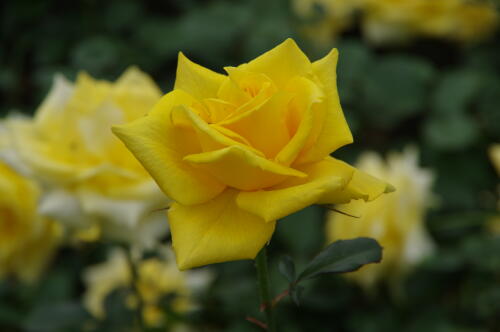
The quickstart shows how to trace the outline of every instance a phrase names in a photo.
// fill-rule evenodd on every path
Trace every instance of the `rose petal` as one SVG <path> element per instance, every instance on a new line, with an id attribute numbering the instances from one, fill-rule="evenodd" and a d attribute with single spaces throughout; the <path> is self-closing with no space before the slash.
<path id="1" fill-rule="evenodd" d="M 263 73 L 270 77 L 279 88 L 284 88 L 293 77 L 298 76 L 306 76 L 312 72 L 311 62 L 292 39 L 289 38 L 276 47 L 246 64 L 241 65 L 239 68 L 257 73 Z"/>
<path id="2" fill-rule="evenodd" d="M 134 154 L 153 177 L 167 196 L 185 205 L 199 204 L 211 199 L 223 191 L 225 186 L 203 172 L 194 168 L 182 160 L 185 155 L 202 152 L 196 134 L 192 130 L 180 127 L 176 127 L 172 124 L 170 116 L 172 108 L 177 105 L 189 104 L 193 101 L 192 97 L 180 90 L 175 90 L 162 98 L 149 115 L 145 117 L 128 124 L 113 127 L 113 131 Z"/>
<path id="3" fill-rule="evenodd" d="M 250 142 L 252 146 L 263 153 L 268 158 L 273 158 L 287 143 L 290 139 L 286 123 L 286 115 L 288 104 L 291 98 L 290 93 L 277 93 L 261 106 L 252 109 L 222 122 L 218 124 L 244 137 Z"/>
<path id="4" fill-rule="evenodd" d="M 256 155 L 247 149 L 239 146 L 228 146 L 230 147 L 215 151 L 189 155 L 183 159 L 201 170 L 208 173 L 221 182 L 228 186 L 242 190 L 255 190 L 269 187 L 277 184 L 289 177 L 306 177 L 307 175 L 292 168 L 283 166 Z"/>
<path id="5" fill-rule="evenodd" d="M 287 126 L 290 133 L 291 139 L 278 154 L 274 159 L 279 163 L 286 165 L 290 165 L 305 147 L 307 143 L 311 144 L 315 143 L 310 139 L 315 121 L 318 116 L 318 110 L 315 106 L 323 100 L 323 94 L 319 87 L 309 80 L 303 77 L 297 77 L 290 82 L 286 90 L 294 94 L 289 106 L 289 110 L 287 116 Z"/>
<path id="6" fill-rule="evenodd" d="M 258 217 L 240 209 L 235 202 L 235 198 L 238 192 L 234 190 L 228 190 L 209 202 L 196 206 L 185 206 L 175 203 L 171 207 L 168 212 L 168 217 L 171 229 L 173 245 L 179 269 L 183 270 L 207 264 L 244 259 L 253 259 L 259 251 L 271 237 L 275 228 L 275 222 L 266 223 Z"/>
<path id="7" fill-rule="evenodd" d="M 323 90 L 325 93 L 325 112 L 323 120 L 315 123 L 317 124 L 313 131 L 319 133 L 317 138 L 308 151 L 306 151 L 298 157 L 297 163 L 305 163 L 318 161 L 324 158 L 337 149 L 354 141 L 348 125 L 343 114 L 339 99 L 336 81 L 336 69 L 338 57 L 337 49 L 333 49 L 327 56 L 313 63 L 312 67 L 315 74 L 323 85 Z"/>
<path id="8" fill-rule="evenodd" d="M 336 159 L 330 158 L 317 163 L 308 165 L 298 169 L 307 174 L 308 178 L 291 178 L 272 188 L 265 190 L 250 192 L 242 192 L 238 195 L 237 204 L 243 209 L 259 216 L 267 221 L 277 220 L 302 209 L 310 205 L 317 203 L 327 197 L 339 192 L 345 186 L 352 176 L 354 169 L 348 165 Z"/>
<path id="9" fill-rule="evenodd" d="M 180 51 L 178 58 L 178 62 L 175 85 L 174 84 L 174 89 L 180 89 L 185 91 L 197 99 L 212 98 L 217 98 L 217 93 L 221 85 L 226 78 L 224 75 L 217 73 L 192 62 Z"/>

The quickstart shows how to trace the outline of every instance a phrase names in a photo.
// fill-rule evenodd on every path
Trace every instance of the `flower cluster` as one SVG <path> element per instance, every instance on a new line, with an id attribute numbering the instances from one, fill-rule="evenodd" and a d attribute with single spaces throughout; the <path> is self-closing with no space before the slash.
<path id="1" fill-rule="evenodd" d="M 308 35 L 319 43 L 327 43 L 341 33 L 354 25 L 358 14 L 363 33 L 368 40 L 376 44 L 405 42 L 417 37 L 424 37 L 445 39 L 466 42 L 485 38 L 492 34 L 498 23 L 498 14 L 494 5 L 488 1 L 448 0 L 355 0 L 351 1 L 341 0 L 295 0 L 294 4 L 295 10 L 298 16 L 313 22 L 305 27 L 305 31 Z"/>
<path id="2" fill-rule="evenodd" d="M 433 177 L 431 172 L 418 166 L 418 156 L 417 151 L 408 147 L 404 152 L 390 154 L 386 161 L 382 160 L 376 153 L 365 153 L 361 156 L 357 165 L 360 169 L 369 172 L 389 181 L 397 187 L 397 191 L 384 196 L 373 202 L 365 203 L 361 201 L 355 201 L 337 207 L 339 211 L 347 213 L 346 215 L 335 212 L 329 214 L 327 226 L 327 233 L 329 241 L 367 236 L 375 238 L 384 249 L 383 259 L 381 263 L 362 267 L 359 271 L 347 275 L 366 288 L 371 288 L 379 281 L 384 279 L 393 284 L 398 281 L 417 263 L 433 251 L 433 243 L 425 229 L 425 219 L 426 211 L 433 202 L 433 196 L 431 192 Z M 355 219 L 347 215 L 358 215 L 361 219 Z"/>
<path id="3" fill-rule="evenodd" d="M 161 308 L 160 303 L 163 297 L 171 295 L 172 299 L 168 302 L 170 307 L 176 314 L 181 314 L 195 309 L 194 295 L 205 287 L 212 280 L 209 271 L 181 272 L 176 267 L 172 252 L 168 250 L 161 251 L 161 256 L 144 260 L 137 264 L 137 280 L 133 279 L 132 265 L 125 251 L 120 249 L 116 249 L 110 253 L 107 261 L 87 268 L 84 274 L 84 279 L 87 289 L 84 298 L 84 305 L 90 313 L 99 319 L 103 319 L 106 315 L 104 306 L 105 300 L 112 292 L 121 288 L 131 288 L 134 282 L 142 302 L 142 316 L 149 327 L 162 326 L 168 318 Z M 138 299 L 132 294 L 127 300 L 128 306 L 133 308 L 138 305 Z"/>

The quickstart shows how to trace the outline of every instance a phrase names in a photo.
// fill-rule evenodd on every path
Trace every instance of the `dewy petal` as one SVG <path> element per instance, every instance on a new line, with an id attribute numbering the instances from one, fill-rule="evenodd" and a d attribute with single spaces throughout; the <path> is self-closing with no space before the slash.
<path id="1" fill-rule="evenodd" d="M 223 82 L 227 77 L 196 64 L 185 57 L 183 53 L 179 53 L 175 85 L 174 84 L 174 89 L 180 89 L 185 91 L 197 99 L 212 98 L 216 98 L 219 89 Z"/>
<path id="2" fill-rule="evenodd" d="M 314 73 L 318 78 L 323 87 L 325 94 L 325 112 L 323 121 L 317 122 L 318 126 L 312 130 L 319 133 L 317 139 L 311 146 L 309 150 L 299 156 L 297 163 L 315 162 L 324 158 L 337 149 L 354 141 L 348 125 L 346 121 L 341 107 L 337 89 L 336 76 L 336 69 L 338 58 L 338 53 L 335 48 L 326 56 L 312 64 Z"/>
<path id="3" fill-rule="evenodd" d="M 259 216 L 267 221 L 271 221 L 279 219 L 298 211 L 310 205 L 318 203 L 341 191 L 344 186 L 349 182 L 353 174 L 354 169 L 343 162 L 332 158 L 328 158 L 320 162 L 306 165 L 298 168 L 301 171 L 307 174 L 308 178 L 291 178 L 274 187 L 265 190 L 250 192 L 242 192 L 238 195 L 237 200 L 238 206 L 247 211 Z"/>
<path id="4" fill-rule="evenodd" d="M 178 105 L 189 104 L 193 101 L 191 96 L 179 90 L 175 90 L 162 98 L 148 116 L 124 125 L 113 127 L 113 132 L 121 139 L 153 177 L 166 195 L 182 204 L 188 205 L 199 204 L 211 199 L 223 191 L 225 186 L 206 174 L 200 171 L 183 161 L 185 155 L 202 152 L 194 131 L 188 128 L 176 127 L 172 124 L 170 116 L 172 108 Z"/>
<path id="5" fill-rule="evenodd" d="M 286 165 L 292 164 L 295 159 L 305 146 L 309 139 L 313 128 L 317 110 L 314 106 L 323 100 L 323 93 L 313 82 L 306 78 L 302 77 L 297 77 L 291 81 L 287 88 L 288 91 L 294 94 L 289 106 L 287 123 L 288 129 L 292 138 L 278 154 L 274 159 L 279 163 Z"/>
<path id="6" fill-rule="evenodd" d="M 168 217 L 172 235 L 172 240 L 178 267 L 183 270 L 203 265 L 221 262 L 244 259 L 253 259 L 264 245 L 270 240 L 275 228 L 275 222 L 266 223 L 260 218 L 240 209 L 234 201 L 238 191 L 228 189 L 211 201 L 197 206 L 184 206 L 174 202 L 168 212 Z"/>
<path id="7" fill-rule="evenodd" d="M 257 73 L 263 73 L 270 77 L 277 86 L 279 88 L 284 88 L 290 80 L 292 78 L 296 76 L 306 76 L 312 72 L 311 62 L 292 39 L 289 38 L 276 47 L 246 64 L 241 65 L 239 68 Z"/>
<path id="8" fill-rule="evenodd" d="M 231 146 L 220 150 L 185 156 L 184 160 L 201 169 L 228 186 L 241 190 L 250 191 L 269 187 L 277 184 L 289 177 L 306 177 L 307 175 L 294 169 L 280 165 L 264 158 L 256 155 L 250 151 L 239 146 Z"/>

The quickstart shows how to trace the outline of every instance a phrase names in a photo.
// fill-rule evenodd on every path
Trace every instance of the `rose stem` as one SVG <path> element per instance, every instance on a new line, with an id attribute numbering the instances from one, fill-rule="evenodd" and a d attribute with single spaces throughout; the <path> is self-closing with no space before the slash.
<path id="1" fill-rule="evenodd" d="M 134 294 L 137 300 L 136 317 L 136 323 L 138 331 L 141 332 L 145 331 L 146 329 L 144 321 L 143 316 L 144 303 L 138 287 L 139 278 L 137 265 L 135 260 L 133 259 L 130 247 L 126 248 L 127 258 L 129 263 L 131 276 L 131 287 Z"/>
<path id="2" fill-rule="evenodd" d="M 261 301 L 261 306 L 264 310 L 266 315 L 267 330 L 270 332 L 276 332 L 276 326 L 273 309 L 271 301 L 270 288 L 269 272 L 268 271 L 267 258 L 266 247 L 264 247 L 257 256 L 255 260 L 255 267 L 256 265 L 258 283 Z"/>

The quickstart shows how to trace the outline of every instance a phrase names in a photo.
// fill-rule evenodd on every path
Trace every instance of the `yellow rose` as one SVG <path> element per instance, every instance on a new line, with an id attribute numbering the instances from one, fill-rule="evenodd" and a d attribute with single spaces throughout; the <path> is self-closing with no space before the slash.
<path id="1" fill-rule="evenodd" d="M 168 213 L 178 267 L 184 269 L 207 264 L 242 259 L 253 259 L 257 253 L 271 238 L 277 220 L 312 204 L 324 204 L 346 202 L 353 198 L 373 199 L 391 189 L 388 185 L 330 156 L 337 148 L 352 142 L 352 136 L 341 109 L 336 84 L 337 50 L 333 50 L 321 60 L 311 63 L 292 40 L 288 39 L 279 46 L 246 64 L 225 68 L 227 75 L 215 73 L 190 61 L 180 53 L 174 90 L 164 96 L 148 115 L 131 123 L 114 127 L 115 132 L 151 174 L 163 191 L 174 201 Z"/>
<path id="2" fill-rule="evenodd" d="M 430 189 L 433 181 L 432 173 L 418 166 L 418 156 L 416 150 L 407 149 L 402 153 L 390 154 L 386 162 L 374 153 L 366 153 L 361 156 L 357 165 L 361 169 L 376 175 L 396 185 L 397 191 L 384 196 L 373 202 L 365 203 L 361 201 L 353 201 L 344 205 L 338 206 L 338 210 L 360 216 L 360 220 L 335 212 L 329 213 L 327 225 L 327 235 L 329 242 L 341 239 L 346 239 L 360 237 L 368 237 L 375 238 L 384 249 L 382 263 L 364 266 L 360 270 L 346 275 L 368 289 L 374 286 L 376 282 L 384 278 L 391 282 L 398 281 L 408 270 L 431 252 L 433 248 L 432 242 L 425 229 L 425 215 L 433 196 Z"/>
<path id="3" fill-rule="evenodd" d="M 178 313 L 184 313 L 196 308 L 193 296 L 204 289 L 212 278 L 208 271 L 200 271 L 180 272 L 175 265 L 173 254 L 168 250 L 160 250 L 161 256 L 157 258 L 151 258 L 138 263 L 138 278 L 136 285 L 144 305 L 142 314 L 148 326 L 157 326 L 164 323 L 164 314 L 159 306 L 161 298 L 169 294 L 176 294 L 171 303 L 171 309 Z M 83 275 L 87 288 L 83 301 L 86 308 L 94 316 L 101 319 L 105 317 L 104 304 L 106 297 L 119 288 L 132 287 L 132 277 L 130 263 L 124 251 L 116 248 L 110 255 L 108 261 L 88 268 Z M 132 308 L 137 305 L 137 299 L 131 296 L 126 303 Z"/>
<path id="4" fill-rule="evenodd" d="M 26 281 L 34 281 L 53 254 L 59 242 L 61 230 L 57 224 L 46 218 L 40 217 L 37 211 L 37 207 L 39 196 L 39 189 L 33 181 L 20 175 L 0 160 L 0 277 L 14 276 Z"/>
<path id="5" fill-rule="evenodd" d="M 74 86 L 60 75 L 56 77 L 52 89 L 32 118 L 14 118 L 9 120 L 8 126 L 15 147 L 23 165 L 28 167 L 33 175 L 44 184 L 44 194 L 40 208 L 43 213 L 60 221 L 83 238 L 90 239 L 100 235 L 130 241 L 141 246 L 151 246 L 154 240 L 165 233 L 165 215 L 151 211 L 167 206 L 166 199 L 150 176 L 111 131 L 111 125 L 125 123 L 144 115 L 161 98 L 161 91 L 148 76 L 136 68 L 129 68 L 115 83 L 95 80 L 84 73 L 79 74 Z"/>

